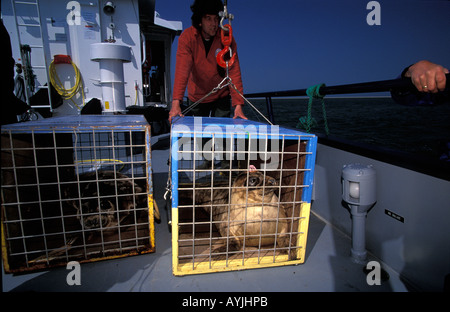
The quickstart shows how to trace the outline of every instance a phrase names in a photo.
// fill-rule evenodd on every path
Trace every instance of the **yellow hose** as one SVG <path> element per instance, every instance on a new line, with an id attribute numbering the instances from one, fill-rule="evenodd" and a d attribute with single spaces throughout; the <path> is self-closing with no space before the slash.
<path id="1" fill-rule="evenodd" d="M 80 72 L 77 66 L 72 62 L 70 63 L 73 67 L 75 74 L 75 85 L 71 88 L 65 89 L 62 82 L 57 74 L 55 66 L 54 61 L 52 61 L 49 67 L 49 74 L 51 83 L 55 89 L 61 96 L 64 100 L 70 99 L 77 108 L 80 110 L 82 109 L 76 104 L 72 98 L 74 96 L 81 90 L 83 107 L 84 106 L 85 100 L 84 92 Z"/>

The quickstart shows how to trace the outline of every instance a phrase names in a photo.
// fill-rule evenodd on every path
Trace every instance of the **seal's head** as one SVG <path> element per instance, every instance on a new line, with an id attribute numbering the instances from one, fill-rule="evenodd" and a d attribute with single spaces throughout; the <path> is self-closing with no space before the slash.
<path id="1" fill-rule="evenodd" d="M 272 196 L 277 189 L 278 184 L 276 180 L 272 177 L 268 175 L 265 175 L 259 171 L 251 171 L 245 172 L 237 176 L 232 186 L 236 188 L 241 188 L 240 191 L 247 192 L 245 188 L 247 188 L 249 196 L 259 197 L 262 198 L 263 194 L 266 196 Z"/>

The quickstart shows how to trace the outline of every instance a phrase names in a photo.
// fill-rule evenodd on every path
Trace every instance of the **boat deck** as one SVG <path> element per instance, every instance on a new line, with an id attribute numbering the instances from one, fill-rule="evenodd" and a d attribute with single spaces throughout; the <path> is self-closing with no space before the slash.
<path id="1" fill-rule="evenodd" d="M 157 291 L 170 292 L 281 292 L 321 291 L 330 292 L 373 292 L 408 291 L 408 287 L 398 274 L 388 267 L 380 264 L 390 277 L 381 281 L 381 285 L 368 285 L 367 275 L 363 270 L 364 266 L 353 262 L 350 256 L 351 239 L 314 213 L 311 214 L 306 252 L 305 264 L 278 267 L 175 277 L 172 273 L 172 258 L 171 235 L 167 222 L 167 216 L 163 197 L 168 171 L 167 160 L 170 153 L 162 138 L 152 146 L 152 160 L 154 196 L 160 209 L 162 221 L 155 228 L 156 253 L 82 264 L 81 269 L 81 285 L 69 286 L 66 281 L 69 271 L 64 267 L 56 268 L 46 271 L 20 275 L 15 275 L 2 273 L 2 283 L 3 291 L 50 291 L 85 292 L 89 291 L 128 292 L 153 292 Z M 369 254 L 369 261 L 376 259 Z"/>

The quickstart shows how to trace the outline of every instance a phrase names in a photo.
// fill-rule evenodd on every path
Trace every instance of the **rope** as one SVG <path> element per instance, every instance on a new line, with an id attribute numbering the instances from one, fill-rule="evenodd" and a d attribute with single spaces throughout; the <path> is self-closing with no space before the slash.
<path id="1" fill-rule="evenodd" d="M 56 71 L 55 65 L 53 60 L 49 67 L 49 71 L 50 81 L 53 86 L 58 93 L 65 100 L 70 99 L 75 106 L 80 110 L 82 109 L 76 104 L 72 98 L 74 96 L 81 90 L 82 100 L 83 106 L 85 101 L 84 92 L 81 79 L 81 75 L 79 70 L 77 66 L 72 62 L 71 63 L 75 73 L 75 85 L 71 88 L 65 89 Z"/>
<path id="2" fill-rule="evenodd" d="M 36 76 L 33 71 L 31 63 L 31 48 L 30 46 L 25 44 L 26 45 L 21 45 L 21 49 L 23 60 L 23 70 L 26 83 L 31 93 L 34 94 L 35 88 L 35 82 Z"/>
<path id="3" fill-rule="evenodd" d="M 210 92 L 200 99 L 185 109 L 181 114 L 184 115 L 188 112 L 194 108 L 208 97 L 214 93 L 230 85 L 244 100 L 248 104 L 257 112 L 271 125 L 274 125 L 249 101 L 244 97 L 234 84 L 229 76 L 229 67 L 231 66 L 228 61 L 225 61 L 226 77 L 214 88 Z M 172 193 L 171 188 L 172 184 L 171 177 L 171 172 L 169 172 L 167 181 L 166 190 L 163 197 L 166 201 L 167 206 L 168 200 L 172 198 Z M 227 6 L 227 0 L 225 0 L 224 5 L 224 12 L 220 12 L 223 14 L 220 22 L 220 26 L 225 30 L 223 24 L 223 19 L 228 18 L 231 25 L 231 20 L 235 17 L 231 14 L 228 14 L 226 4 Z M 168 164 L 171 169 L 172 148 L 172 144 L 170 144 L 170 151 Z M 173 124 L 182 117 L 179 116 L 174 116 L 174 119 L 172 119 L 172 124 Z M 170 132 L 170 142 L 172 142 L 172 132 Z M 168 221 L 171 223 L 171 220 Z M 169 211 L 169 209 L 166 210 Z"/>
<path id="4" fill-rule="evenodd" d="M 229 69 L 228 62 L 226 62 L 226 77 L 214 88 L 210 92 L 200 99 L 182 111 L 182 115 L 184 115 L 195 107 L 212 94 L 225 87 L 230 86 L 257 112 L 271 125 L 274 125 L 247 99 L 243 95 L 232 82 L 231 78 L 229 76 Z M 171 188 L 172 184 L 171 177 L 171 172 L 169 172 L 168 177 L 167 183 L 164 195 L 164 197 L 167 206 L 168 200 L 172 198 L 172 193 Z M 168 163 L 170 169 L 171 168 L 172 144 L 170 143 L 170 150 Z M 182 117 L 179 116 L 175 116 L 172 120 L 172 125 Z M 170 132 L 170 142 L 172 141 L 172 132 Z M 169 219 L 169 224 L 171 221 Z"/>
<path id="5" fill-rule="evenodd" d="M 247 99 L 244 96 L 244 95 L 239 92 L 235 85 L 231 83 L 231 85 L 236 92 L 242 97 L 247 104 L 248 104 L 258 113 L 271 125 L 273 125 L 273 123 L 261 112 Z"/>
<path id="6" fill-rule="evenodd" d="M 79 160 L 75 161 L 75 163 L 80 164 L 85 164 L 85 163 L 94 165 L 94 168 L 98 168 L 97 169 L 101 167 L 102 163 L 105 164 L 123 163 L 123 161 L 116 159 L 88 159 L 86 160 Z M 120 167 L 119 172 L 122 171 L 125 166 L 125 164 L 124 164 Z"/>
<path id="7" fill-rule="evenodd" d="M 226 77 L 214 88 L 207 94 L 203 97 L 182 111 L 182 115 L 184 115 L 188 112 L 194 108 L 208 97 L 219 90 L 220 90 L 228 86 L 231 86 L 244 100 L 247 104 L 248 104 L 258 113 L 271 125 L 273 125 L 252 103 L 241 94 L 237 88 L 232 81 L 232 80 L 229 76 L 228 66 L 228 62 L 226 62 Z M 179 116 L 175 116 L 171 123 L 175 123 L 179 118 L 182 118 Z"/>
<path id="8" fill-rule="evenodd" d="M 309 87 L 306 91 L 307 96 L 308 95 L 309 99 L 308 103 L 307 116 L 303 116 L 299 118 L 299 123 L 297 124 L 297 128 L 301 128 L 305 129 L 308 134 L 311 130 L 311 129 L 317 126 L 317 122 L 312 116 L 312 104 L 315 99 L 321 100 L 322 107 L 322 111 L 324 122 L 324 128 L 327 135 L 329 135 L 329 130 L 327 120 L 324 96 L 320 94 L 320 88 L 325 86 L 325 84 L 320 84 Z"/>

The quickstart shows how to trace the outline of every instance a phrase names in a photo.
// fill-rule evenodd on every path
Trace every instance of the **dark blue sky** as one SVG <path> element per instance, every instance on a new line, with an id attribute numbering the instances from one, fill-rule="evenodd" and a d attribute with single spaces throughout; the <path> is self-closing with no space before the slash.
<path id="1" fill-rule="evenodd" d="M 335 85 L 389 79 L 394 78 L 401 73 L 402 69 L 420 59 L 428 59 L 450 68 L 450 1 L 414 0 L 392 0 L 378 1 L 381 9 L 381 25 L 368 26 L 366 19 L 371 10 L 366 9 L 368 0 L 308 0 L 304 1 L 294 0 L 263 1 L 259 0 L 228 0 L 228 11 L 236 16 L 232 23 L 234 36 L 237 42 L 245 92 L 285 90 L 305 88 L 318 83 L 324 83 L 330 86 Z M 183 29 L 191 26 L 191 15 L 190 6 L 194 0 L 156 0 L 156 9 L 162 19 L 183 21 Z M 173 64 L 175 61 L 176 39 L 173 46 Z"/>

